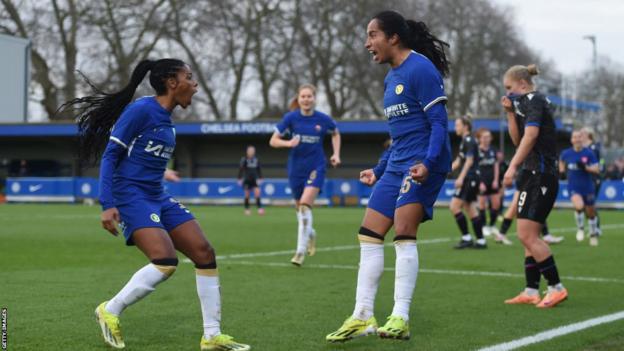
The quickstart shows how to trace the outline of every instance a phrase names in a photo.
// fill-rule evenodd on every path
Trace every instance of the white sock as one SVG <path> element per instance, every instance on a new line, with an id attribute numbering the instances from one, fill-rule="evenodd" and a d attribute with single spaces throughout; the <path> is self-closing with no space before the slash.
<path id="1" fill-rule="evenodd" d="M 462 240 L 465 241 L 470 241 L 472 240 L 472 236 L 469 234 L 466 234 L 462 235 Z"/>
<path id="2" fill-rule="evenodd" d="M 575 217 L 577 228 L 580 230 L 584 229 L 585 213 L 583 212 L 575 211 L 574 215 Z"/>
<path id="3" fill-rule="evenodd" d="M 304 219 L 306 220 L 305 227 L 305 231 L 308 236 L 312 236 L 316 234 L 313 228 L 313 218 L 312 211 L 309 207 L 304 206 L 305 209 L 303 213 L 304 215 Z"/>
<path id="4" fill-rule="evenodd" d="M 305 254 L 307 249 L 308 239 L 308 234 L 307 230 L 308 226 L 308 217 L 306 212 L 309 212 L 309 208 L 305 206 L 300 206 L 297 212 L 298 226 L 297 247 L 296 252 L 299 254 Z"/>
<path id="5" fill-rule="evenodd" d="M 170 274 L 168 275 L 159 270 L 156 265 L 150 263 L 142 268 L 134 274 L 126 285 L 109 301 L 105 307 L 107 311 L 117 316 L 121 314 L 125 308 L 137 302 L 155 290 L 156 285 L 168 278 Z"/>
<path id="6" fill-rule="evenodd" d="M 592 218 L 588 219 L 588 222 L 590 230 L 590 234 L 593 235 L 598 235 L 598 221 L 597 217 Z"/>
<path id="7" fill-rule="evenodd" d="M 353 317 L 360 320 L 367 320 L 373 316 L 374 312 L 374 302 L 379 283 L 384 267 L 384 248 L 383 243 L 374 243 L 360 242 L 360 260 L 358 272 L 356 295 L 356 302 Z"/>
<path id="8" fill-rule="evenodd" d="M 563 286 L 561 283 L 559 283 L 553 286 L 548 286 L 548 290 L 549 292 L 554 291 L 559 291 L 563 290 L 564 287 Z"/>
<path id="9" fill-rule="evenodd" d="M 539 295 L 539 290 L 537 289 L 526 287 L 524 291 L 526 291 L 524 292 L 530 296 L 535 296 Z"/>
<path id="10" fill-rule="evenodd" d="M 394 298 L 395 302 L 392 315 L 402 317 L 405 321 L 409 321 L 409 313 L 411 301 L 416 284 L 419 265 L 417 245 L 415 241 L 397 241 L 394 243 L 396 252 L 395 282 L 395 287 Z"/>
<path id="11" fill-rule="evenodd" d="M 196 269 L 196 279 L 197 291 L 200 302 L 202 313 L 204 334 L 204 338 L 209 339 L 214 336 L 221 334 L 220 326 L 221 316 L 221 302 L 219 280 L 218 274 L 216 269 Z"/>

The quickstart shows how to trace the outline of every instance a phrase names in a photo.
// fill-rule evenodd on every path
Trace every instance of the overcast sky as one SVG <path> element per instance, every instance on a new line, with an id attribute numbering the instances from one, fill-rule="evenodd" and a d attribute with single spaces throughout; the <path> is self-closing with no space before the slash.
<path id="1" fill-rule="evenodd" d="M 561 72 L 565 74 L 577 73 L 591 66 L 592 48 L 590 41 L 581 39 L 585 35 L 592 34 L 596 36 L 598 56 L 607 56 L 612 60 L 624 65 L 624 0 L 490 0 L 494 3 L 507 6 L 512 9 L 519 29 L 527 43 L 543 57 L 554 61 Z"/>

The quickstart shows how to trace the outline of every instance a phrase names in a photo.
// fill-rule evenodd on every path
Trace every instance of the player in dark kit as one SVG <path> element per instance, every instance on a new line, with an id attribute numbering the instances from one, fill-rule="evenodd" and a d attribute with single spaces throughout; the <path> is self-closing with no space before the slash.
<path id="1" fill-rule="evenodd" d="M 246 156 L 242 157 L 240 161 L 238 177 L 238 183 L 243 187 L 245 196 L 244 204 L 245 208 L 245 214 L 250 216 L 250 191 L 253 190 L 258 210 L 258 214 L 263 215 L 264 211 L 261 200 L 261 192 L 259 186 L 262 182 L 262 174 L 260 164 L 258 159 L 256 156 L 255 146 L 249 145 L 246 150 Z"/>
<path id="2" fill-rule="evenodd" d="M 506 300 L 506 304 L 533 304 L 540 308 L 550 308 L 565 300 L 569 294 L 561 283 L 557 267 L 549 247 L 539 236 L 546 219 L 553 207 L 558 191 L 556 133 L 552 107 L 547 98 L 535 90 L 532 78 L 538 71 L 536 65 L 523 66 L 517 65 L 508 69 L 504 76 L 504 84 L 507 95 L 501 98 L 501 103 L 507 113 L 510 137 L 517 148 L 503 179 L 503 185 L 510 188 L 517 172 L 521 172 L 520 176 L 522 180 L 518 181 L 517 224 L 518 237 L 525 248 L 525 266 L 526 288 L 516 297 Z M 539 290 L 540 273 L 548 282 L 548 292 L 540 301 Z"/>
<path id="3" fill-rule="evenodd" d="M 483 232 L 484 236 L 499 235 L 498 229 L 495 225 L 500 208 L 501 197 L 500 196 L 500 153 L 491 145 L 492 135 L 488 129 L 480 128 L 475 135 L 479 144 L 478 154 L 479 158 L 478 164 L 480 181 L 479 188 L 479 213 L 483 227 Z M 486 210 L 489 205 L 489 222 L 486 221 Z"/>
<path id="4" fill-rule="evenodd" d="M 598 238 L 597 213 L 595 207 L 595 190 L 592 175 L 596 175 L 600 172 L 599 165 L 594 153 L 589 148 L 583 147 L 582 135 L 582 131 L 574 131 L 571 136 L 572 147 L 564 150 L 561 154 L 559 165 L 559 171 L 567 174 L 569 194 L 575 210 L 575 218 L 577 226 L 577 233 L 576 237 L 579 242 L 583 240 L 585 235 L 584 228 L 585 215 L 587 215 L 590 229 L 590 238 L 589 242 L 591 246 L 598 246 Z"/>
<path id="5" fill-rule="evenodd" d="M 477 142 L 471 133 L 472 129 L 472 124 L 470 116 L 464 116 L 456 119 L 455 124 L 455 133 L 462 138 L 459 148 L 458 155 L 452 164 L 452 171 L 462 168 L 455 182 L 455 192 L 450 203 L 450 210 L 454 216 L 462 236 L 460 241 L 455 247 L 455 249 L 473 248 L 483 249 L 488 247 L 482 232 L 483 224 L 475 205 L 479 191 L 479 154 Z M 477 240 L 473 242 L 472 237 L 469 232 L 464 210 L 470 217 Z"/>

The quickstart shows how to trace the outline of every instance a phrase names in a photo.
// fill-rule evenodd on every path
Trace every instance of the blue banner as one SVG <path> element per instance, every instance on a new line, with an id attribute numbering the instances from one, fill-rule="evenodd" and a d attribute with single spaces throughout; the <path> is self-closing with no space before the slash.
<path id="1" fill-rule="evenodd" d="M 176 134 L 180 135 L 248 135 L 253 134 L 270 135 L 274 132 L 277 121 L 268 122 L 180 122 L 175 124 Z M 75 124 L 51 123 L 47 124 L 20 124 L 0 125 L 0 137 L 6 136 L 17 137 L 48 136 L 76 136 L 78 131 Z M 388 134 L 389 130 L 387 120 L 337 121 L 337 126 L 342 134 Z M 507 120 L 487 118 L 473 119 L 473 129 L 486 128 L 494 132 L 507 129 Z M 571 126 L 564 125 L 560 119 L 555 119 L 557 130 L 571 131 Z M 449 119 L 448 128 L 449 134 L 454 132 L 454 119 Z"/>
<path id="2" fill-rule="evenodd" d="M 7 201 L 12 202 L 73 202 L 89 199 L 97 200 L 98 196 L 98 182 L 96 178 L 78 177 L 53 178 L 35 177 L 26 178 L 8 178 L 6 189 Z M 195 179 L 183 179 L 178 183 L 165 182 L 166 191 L 182 201 L 189 201 L 195 203 L 236 203 L 244 197 L 244 191 L 235 179 L 225 178 L 197 178 Z M 319 197 L 324 203 L 337 205 L 354 202 L 345 200 L 357 199 L 356 203 L 365 203 L 373 189 L 366 186 L 354 179 L 327 179 Z M 624 181 L 604 181 L 598 199 L 598 207 L 624 208 Z M 269 201 L 276 200 L 292 200 L 292 194 L 287 179 L 265 179 L 260 185 L 263 198 Z M 455 192 L 453 180 L 448 180 L 444 185 L 438 198 L 438 204 L 448 203 Z M 561 181 L 556 206 L 565 207 L 570 207 L 569 194 L 567 190 L 567 182 Z M 505 189 L 505 200 L 509 201 L 513 198 L 514 189 Z"/>

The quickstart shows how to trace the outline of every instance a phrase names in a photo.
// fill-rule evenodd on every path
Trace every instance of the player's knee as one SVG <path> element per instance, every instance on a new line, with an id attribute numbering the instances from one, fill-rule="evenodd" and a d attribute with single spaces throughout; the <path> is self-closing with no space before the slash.
<path id="1" fill-rule="evenodd" d="M 450 205 L 449 203 L 449 208 L 454 215 L 457 211 L 457 206 L 455 205 L 455 201 L 451 200 Z"/>
<path id="2" fill-rule="evenodd" d="M 408 237 L 415 238 L 416 234 L 416 226 L 415 226 L 411 223 L 401 223 L 395 222 L 395 228 L 396 236 L 399 237 Z"/>
<path id="3" fill-rule="evenodd" d="M 522 231 L 519 230 L 517 234 L 518 238 L 522 243 L 525 247 L 529 248 L 533 246 L 538 240 L 538 233 L 534 233 L 530 232 Z"/>
<path id="4" fill-rule="evenodd" d="M 151 260 L 151 263 L 162 273 L 167 277 L 170 277 L 176 271 L 178 263 L 178 259 L 175 257 L 173 258 L 169 258 L 155 259 Z"/>
<path id="5" fill-rule="evenodd" d="M 208 262 L 215 261 L 216 254 L 214 248 L 206 241 L 199 245 L 198 245 L 194 248 L 195 252 L 194 256 L 196 257 L 194 261 L 199 262 L 199 261 L 204 262 Z"/>
<path id="6" fill-rule="evenodd" d="M 359 230 L 358 235 L 358 239 L 360 243 L 382 244 L 384 240 L 384 236 L 373 231 L 367 228 L 362 226 Z"/>
<path id="7" fill-rule="evenodd" d="M 450 209 L 453 214 L 456 214 L 462 211 L 463 203 L 463 201 L 462 201 L 457 198 L 453 198 L 449 206 Z"/>

